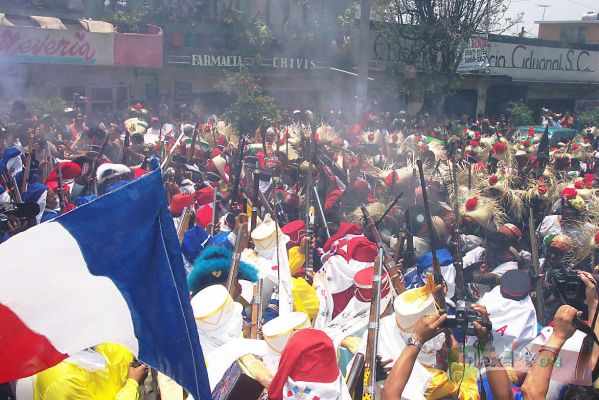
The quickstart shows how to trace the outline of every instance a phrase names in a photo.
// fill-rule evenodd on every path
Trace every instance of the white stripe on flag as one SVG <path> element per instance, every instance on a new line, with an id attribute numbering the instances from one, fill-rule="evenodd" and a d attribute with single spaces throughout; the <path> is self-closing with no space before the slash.
<path id="1" fill-rule="evenodd" d="M 109 278 L 101 276 L 95 276 L 90 273 L 77 242 L 66 229 L 56 222 L 48 222 L 17 235 L 0 246 L 0 260 L 4 260 L 0 273 L 0 302 L 9 308 L 33 331 L 45 336 L 59 352 L 70 354 L 107 341 L 119 343 L 129 348 L 136 355 L 139 345 L 135 336 L 131 313 L 126 302 L 121 293 Z M 114 268 L 126 268 L 126 265 L 115 265 Z"/>

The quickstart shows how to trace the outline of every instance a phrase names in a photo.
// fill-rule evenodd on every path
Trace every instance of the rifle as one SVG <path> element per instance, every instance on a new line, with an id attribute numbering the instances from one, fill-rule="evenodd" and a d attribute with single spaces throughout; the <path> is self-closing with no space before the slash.
<path id="1" fill-rule="evenodd" d="M 320 198 L 316 186 L 314 186 L 314 192 L 316 205 L 319 213 L 320 218 L 322 223 L 325 228 L 327 239 L 331 237 L 330 233 L 327 220 L 326 219 Z"/>
<path id="2" fill-rule="evenodd" d="M 2 178 L 4 182 L 6 188 L 11 198 L 13 203 L 22 203 L 21 194 L 19 190 L 15 180 L 10 171 L 6 170 L 2 174 Z"/>
<path id="3" fill-rule="evenodd" d="M 188 154 L 189 164 L 194 164 L 195 149 L 195 145 L 197 140 L 198 130 L 197 128 L 198 124 L 196 123 L 194 127 L 194 130 L 192 136 L 191 145 Z M 216 146 L 216 142 L 215 140 L 215 144 Z"/>
<path id="4" fill-rule="evenodd" d="M 384 244 L 379 232 L 364 203 L 361 208 L 365 221 L 366 227 L 370 232 L 375 242 L 383 253 L 382 264 L 388 275 L 392 284 L 395 293 L 399 294 L 405 291 L 405 284 L 401 273 L 393 262 L 393 257 L 392 257 Z"/>
<path id="5" fill-rule="evenodd" d="M 211 221 L 211 231 L 209 235 L 214 236 L 216 222 L 217 214 L 217 192 L 215 187 L 211 186 L 210 187 L 212 188 L 213 192 L 212 212 Z"/>
<path id="6" fill-rule="evenodd" d="M 381 217 L 375 222 L 375 226 L 377 226 L 377 228 L 391 210 L 397 203 L 402 196 L 403 196 L 403 192 L 400 192 L 396 197 L 393 202 L 389 205 Z M 395 175 L 392 176 L 395 177 Z"/>
<path id="7" fill-rule="evenodd" d="M 62 214 L 65 208 L 66 202 L 64 190 L 64 185 L 62 171 L 61 163 L 59 161 L 57 164 L 57 172 L 58 186 L 56 190 L 59 204 L 60 214 Z"/>
<path id="8" fill-rule="evenodd" d="M 236 171 L 232 195 L 231 202 L 236 202 L 239 190 L 240 179 L 243 166 L 243 158 L 246 138 L 245 135 L 239 134 L 241 135 L 241 139 L 238 146 L 237 153 L 239 157 L 235 171 Z"/>
<path id="9" fill-rule="evenodd" d="M 537 318 L 540 323 L 544 323 L 544 304 L 542 296 L 542 281 L 539 277 L 540 273 L 539 255 L 538 251 L 537 240 L 535 229 L 534 212 L 532 205 L 529 209 L 529 232 L 531 248 L 532 268 L 533 273 L 536 277 L 535 282 L 535 290 L 536 294 L 535 298 L 535 302 Z"/>
<path id="10" fill-rule="evenodd" d="M 250 331 L 250 339 L 257 339 L 259 331 L 261 327 L 262 313 L 262 303 L 261 298 L 263 282 L 262 279 L 259 278 L 257 282 L 253 287 L 253 296 L 251 308 L 251 321 L 252 323 Z"/>
<path id="11" fill-rule="evenodd" d="M 454 198 L 453 204 L 455 220 L 453 234 L 454 232 L 454 241 L 456 245 L 453 264 L 456 271 L 456 278 L 455 280 L 458 293 L 457 299 L 463 296 L 464 285 L 463 270 L 463 260 L 461 248 L 461 239 L 460 218 L 459 211 L 458 190 L 457 171 L 457 167 L 454 159 L 452 163 L 453 179 L 452 181 Z"/>
<path id="12" fill-rule="evenodd" d="M 444 280 L 443 276 L 441 272 L 440 265 L 436 251 L 437 242 L 436 237 L 436 232 L 434 228 L 430 211 L 423 168 L 422 161 L 419 159 L 417 163 L 421 185 L 427 225 L 430 236 L 432 257 L 432 268 L 434 280 L 436 285 L 443 284 Z M 446 303 L 443 291 L 440 291 L 435 294 L 437 306 L 441 309 L 446 311 Z"/>
<path id="13" fill-rule="evenodd" d="M 234 291 L 234 284 L 237 279 L 238 274 L 241 255 L 242 251 L 247 247 L 249 237 L 247 227 L 247 223 L 241 223 L 237 229 L 236 234 L 236 238 L 235 245 L 232 257 L 232 261 L 226 285 L 227 290 L 232 296 Z"/>
<path id="14" fill-rule="evenodd" d="M 46 159 L 47 163 L 45 169 L 45 174 L 44 181 L 50 173 L 54 168 L 54 159 L 52 155 L 51 149 L 51 145 L 50 141 L 46 141 Z"/>
<path id="15" fill-rule="evenodd" d="M 367 337 L 367 342 L 365 355 L 363 389 L 362 400 L 373 400 L 375 390 L 374 386 L 376 382 L 376 372 L 378 343 L 380 314 L 381 290 L 381 282 L 383 266 L 384 252 L 383 243 L 378 243 L 378 254 L 375 273 L 373 277 L 372 288 L 373 296 L 377 296 L 371 301 Z"/>
<path id="16" fill-rule="evenodd" d="M 106 133 L 106 137 L 98 153 L 94 159 L 91 170 L 91 193 L 97 196 L 97 185 L 96 172 L 105 151 L 107 144 L 109 140 L 109 135 Z M 90 193 L 89 187 L 86 188 L 86 193 Z"/>
<path id="17" fill-rule="evenodd" d="M 314 206 L 309 206 L 306 221 L 306 233 L 305 235 L 308 240 L 305 247 L 305 270 L 308 277 L 312 276 L 314 272 L 313 265 L 313 256 L 312 239 L 314 235 L 314 221 L 315 223 Z M 306 192 L 309 193 L 309 190 Z"/>
<path id="18" fill-rule="evenodd" d="M 22 178 L 21 192 L 23 193 L 27 192 L 28 184 L 28 180 L 30 172 L 32 159 L 34 156 L 33 142 L 35 135 L 35 130 L 37 129 L 37 125 L 35 123 L 29 136 L 28 149 L 26 156 L 26 160 Z"/>
<path id="19" fill-rule="evenodd" d="M 313 177 L 312 173 L 314 161 L 315 143 L 315 136 L 316 134 L 315 125 L 312 112 L 306 109 L 305 113 L 310 125 L 310 132 L 308 158 L 309 164 L 307 173 L 305 197 L 306 207 L 305 217 L 306 235 L 309 241 L 305 250 L 305 256 L 306 273 L 309 277 L 313 272 L 313 250 L 311 244 L 311 240 L 314 233 L 314 208 L 311 203 L 311 189 L 313 185 Z"/>
<path id="20" fill-rule="evenodd" d="M 181 141 L 184 136 L 184 131 L 182 131 L 175 142 L 166 158 L 162 163 L 160 167 L 160 168 L 163 173 L 167 170 L 170 163 L 172 159 L 174 153 Z"/>
<path id="21" fill-rule="evenodd" d="M 405 221 L 403 230 L 400 234 L 396 246 L 394 253 L 394 259 L 396 266 L 399 260 L 403 260 L 404 269 L 406 269 L 412 265 L 414 261 L 415 248 L 414 247 L 413 236 L 411 232 L 412 228 L 410 216 L 409 205 L 408 205 L 405 211 L 404 216 Z"/>
<path id="22" fill-rule="evenodd" d="M 347 385 L 349 393 L 353 397 L 354 392 L 361 374 L 363 370 L 365 358 L 362 353 L 357 353 L 351 368 L 347 376 Z"/>
<path id="23" fill-rule="evenodd" d="M 254 230 L 257 224 L 258 210 L 258 201 L 260 197 L 259 179 L 260 173 L 259 168 L 259 164 L 257 161 L 253 173 L 253 190 L 252 197 L 253 195 L 252 204 L 251 227 L 252 230 Z"/>
<path id="24" fill-rule="evenodd" d="M 193 207 L 189 206 L 191 207 L 185 207 L 182 213 L 179 225 L 177 227 L 177 235 L 179 239 L 180 244 L 183 240 L 184 236 L 189 226 L 189 222 L 192 214 L 193 208 Z"/>

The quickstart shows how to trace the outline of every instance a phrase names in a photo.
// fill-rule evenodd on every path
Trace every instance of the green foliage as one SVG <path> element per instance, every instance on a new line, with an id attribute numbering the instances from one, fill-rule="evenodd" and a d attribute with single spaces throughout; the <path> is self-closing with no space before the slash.
<path id="1" fill-rule="evenodd" d="M 521 126 L 530 125 L 534 124 L 534 112 L 526 103 L 522 102 L 510 102 L 507 109 L 508 118 L 511 123 L 516 126 Z"/>
<path id="2" fill-rule="evenodd" d="M 599 108 L 595 108 L 595 109 L 588 110 L 578 114 L 577 118 L 580 120 L 582 126 L 585 127 L 599 127 Z"/>
<path id="3" fill-rule="evenodd" d="M 217 85 L 228 93 L 227 94 L 234 96 L 235 100 L 225 111 L 223 115 L 224 120 L 233 126 L 241 133 L 247 134 L 254 132 L 265 118 L 269 120 L 277 120 L 280 118 L 277 106 L 272 98 L 261 94 L 261 89 L 254 77 L 249 74 L 246 67 L 241 67 L 239 73 L 231 74 Z"/>
<path id="4" fill-rule="evenodd" d="M 55 117 L 63 114 L 67 104 L 62 98 L 54 97 L 44 99 L 36 97 L 31 97 L 27 98 L 15 98 L 1 102 L 0 105 L 0 115 L 7 115 L 11 110 L 12 103 L 17 100 L 23 101 L 26 105 L 29 111 L 34 115 L 38 117 L 41 117 L 45 115 L 49 115 Z"/>

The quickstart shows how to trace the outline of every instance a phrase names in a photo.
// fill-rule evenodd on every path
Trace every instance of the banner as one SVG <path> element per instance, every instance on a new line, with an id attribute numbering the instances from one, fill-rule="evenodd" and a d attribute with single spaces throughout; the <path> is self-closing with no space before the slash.
<path id="1" fill-rule="evenodd" d="M 7 26 L 0 26 L 0 62 L 38 63 L 55 64 L 98 65 L 114 65 L 114 49 L 115 33 L 111 32 L 105 33 L 92 33 L 85 31 L 80 31 L 38 28 L 27 28 Z"/>
<path id="2" fill-rule="evenodd" d="M 514 43 L 494 42 L 490 43 L 488 59 L 491 74 L 498 75 L 508 75 L 514 80 L 566 82 L 599 82 L 599 51 L 569 48 L 529 45 L 530 41 L 524 41 L 520 43 Z"/>
<path id="3" fill-rule="evenodd" d="M 473 71 L 478 71 L 486 69 L 488 66 L 488 59 L 487 61 L 489 43 L 487 34 L 483 35 L 473 35 L 469 40 L 464 50 L 461 61 L 458 67 L 458 71 L 462 72 Z"/>

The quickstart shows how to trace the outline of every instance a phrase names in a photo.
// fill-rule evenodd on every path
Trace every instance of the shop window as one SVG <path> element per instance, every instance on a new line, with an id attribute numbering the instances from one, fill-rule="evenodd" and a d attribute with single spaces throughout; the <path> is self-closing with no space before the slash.
<path id="1" fill-rule="evenodd" d="M 128 87 L 126 86 L 117 86 L 116 89 L 116 109 L 118 110 L 122 110 L 126 108 L 129 102 L 128 95 Z"/>
<path id="2" fill-rule="evenodd" d="M 587 38 L 587 27 L 566 27 L 560 29 L 560 40 L 565 42 L 574 43 L 585 43 Z"/>
<path id="3" fill-rule="evenodd" d="M 68 87 L 62 87 L 61 90 L 61 97 L 67 104 L 71 104 L 74 100 L 76 95 L 77 96 L 85 96 L 85 87 L 81 86 L 72 86 Z"/>

